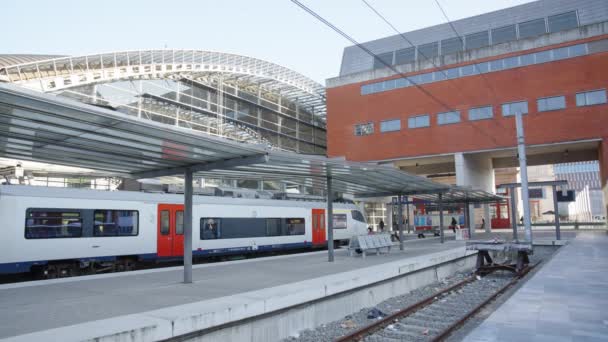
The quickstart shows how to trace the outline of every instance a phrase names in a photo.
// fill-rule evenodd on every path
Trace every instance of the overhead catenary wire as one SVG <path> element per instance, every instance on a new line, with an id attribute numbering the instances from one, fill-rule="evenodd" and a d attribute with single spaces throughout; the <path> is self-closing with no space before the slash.
<path id="1" fill-rule="evenodd" d="M 308 7 L 297 0 L 289 0 L 343 37 L 378 61 L 397 75 L 399 75 L 403 78 L 407 79 L 410 83 L 424 94 L 440 105 L 449 112 L 456 112 L 457 110 L 440 99 L 408 76 L 380 58 L 368 48 L 340 29 Z M 491 139 L 496 145 L 501 145 L 494 136 L 490 135 L 480 128 L 473 124 L 469 125 L 484 135 Z"/>

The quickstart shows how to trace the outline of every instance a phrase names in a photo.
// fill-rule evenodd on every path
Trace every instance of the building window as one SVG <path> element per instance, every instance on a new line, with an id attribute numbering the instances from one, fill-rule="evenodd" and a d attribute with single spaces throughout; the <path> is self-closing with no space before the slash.
<path id="1" fill-rule="evenodd" d="M 468 116 L 470 121 L 489 119 L 493 117 L 493 110 L 492 106 L 485 106 L 483 107 L 473 108 L 469 110 Z"/>
<path id="2" fill-rule="evenodd" d="M 466 36 L 466 48 L 467 50 L 480 48 L 482 47 L 489 46 L 489 36 L 488 31 L 483 31 L 481 32 L 475 33 L 467 35 Z"/>
<path id="3" fill-rule="evenodd" d="M 456 38 L 452 38 L 446 39 L 441 41 L 441 54 L 443 55 L 455 53 L 463 51 L 463 43 L 460 37 L 454 37 Z"/>
<path id="4" fill-rule="evenodd" d="M 415 47 L 411 47 L 405 49 L 397 50 L 395 54 L 395 64 L 402 64 L 415 62 Z"/>
<path id="5" fill-rule="evenodd" d="M 374 68 L 385 68 L 386 64 L 391 65 L 393 64 L 393 52 L 388 52 L 386 53 L 378 54 L 374 59 Z"/>
<path id="6" fill-rule="evenodd" d="M 460 122 L 460 112 L 458 111 L 453 111 L 449 112 L 439 113 L 437 116 L 437 121 L 438 125 L 442 125 L 456 123 Z"/>
<path id="7" fill-rule="evenodd" d="M 535 36 L 541 35 L 546 33 L 545 21 L 544 17 L 539 19 L 537 19 L 518 24 L 519 30 L 519 38 L 522 39 Z"/>
<path id="8" fill-rule="evenodd" d="M 578 27 L 578 21 L 576 11 L 569 12 L 555 15 L 548 17 L 549 32 L 556 32 L 564 30 L 572 29 Z"/>
<path id="9" fill-rule="evenodd" d="M 518 102 L 506 103 L 502 105 L 502 112 L 503 116 L 510 116 L 514 115 L 518 112 L 521 112 L 523 114 L 527 114 L 528 112 L 528 105 L 527 101 L 520 101 Z"/>
<path id="10" fill-rule="evenodd" d="M 401 128 L 401 123 L 399 119 L 395 119 L 397 120 L 392 120 L 382 121 L 380 124 L 380 132 L 384 132 L 399 131 Z"/>
<path id="11" fill-rule="evenodd" d="M 432 42 L 434 43 L 430 43 L 418 46 L 418 58 L 419 60 L 424 59 L 429 59 L 435 57 L 439 55 L 439 42 Z"/>
<path id="12" fill-rule="evenodd" d="M 373 134 L 374 130 L 374 126 L 372 122 L 367 123 L 355 125 L 355 135 L 358 136 L 368 135 Z"/>
<path id="13" fill-rule="evenodd" d="M 430 126 L 430 122 L 429 115 L 424 114 L 426 115 L 421 115 L 408 118 L 408 127 L 411 128 L 415 128 L 428 127 Z"/>
<path id="14" fill-rule="evenodd" d="M 586 106 L 599 104 L 603 104 L 607 102 L 606 94 L 606 90 L 595 90 L 597 91 L 592 91 L 580 93 L 576 93 L 576 102 L 577 106 Z"/>
<path id="15" fill-rule="evenodd" d="M 554 97 L 550 97 L 538 99 L 537 103 L 539 112 L 563 109 L 565 108 L 565 97 L 563 96 L 556 96 Z"/>
<path id="16" fill-rule="evenodd" d="M 517 38 L 515 25 L 512 25 L 494 29 L 491 30 L 492 42 L 494 44 L 498 44 L 502 43 L 516 40 Z"/>

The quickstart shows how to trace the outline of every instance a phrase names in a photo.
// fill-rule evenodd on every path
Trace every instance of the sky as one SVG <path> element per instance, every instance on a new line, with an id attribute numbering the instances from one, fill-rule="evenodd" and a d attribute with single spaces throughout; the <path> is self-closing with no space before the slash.
<path id="1" fill-rule="evenodd" d="M 19 53 L 78 55 L 115 51 L 163 48 L 207 50 L 234 53 L 263 59 L 292 69 L 322 84 L 329 78 L 338 76 L 344 47 L 352 44 L 288 0 L 161 0 L 111 0 L 97 1 L 75 0 L 2 0 L 0 4 L 2 41 L 0 45 L 0 54 Z M 383 22 L 360 0 L 300 0 L 306 5 L 357 40 L 363 42 L 393 35 L 394 31 Z M 444 23 L 445 19 L 434 0 L 367 0 L 400 31 L 404 32 Z M 529 2 L 531 0 L 438 0 L 451 21 Z"/>

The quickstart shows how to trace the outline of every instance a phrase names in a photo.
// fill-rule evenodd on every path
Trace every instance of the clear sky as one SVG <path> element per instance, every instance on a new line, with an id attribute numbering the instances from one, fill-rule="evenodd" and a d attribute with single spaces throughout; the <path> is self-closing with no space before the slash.
<path id="1" fill-rule="evenodd" d="M 350 43 L 288 0 L 120 0 L 87 1 L 83 0 L 1 0 L 0 9 L 3 14 L 0 23 L 1 40 L 0 53 L 37 53 L 74 55 L 121 50 L 160 48 L 184 48 L 228 52 L 260 58 L 291 68 L 323 84 L 325 79 L 338 75 L 343 49 Z M 305 4 L 362 43 L 395 33 L 360 0 L 300 0 Z M 367 0 L 401 31 L 405 32 L 446 22 L 434 0 Z M 439 0 L 451 21 L 528 2 L 531 0 Z"/>

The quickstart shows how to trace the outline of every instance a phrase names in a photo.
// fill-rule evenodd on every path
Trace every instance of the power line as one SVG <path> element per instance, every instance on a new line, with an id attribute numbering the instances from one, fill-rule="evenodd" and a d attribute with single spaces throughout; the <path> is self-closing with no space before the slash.
<path id="1" fill-rule="evenodd" d="M 374 60 L 377 60 L 396 74 L 401 76 L 406 79 L 418 89 L 434 101 L 443 107 L 448 111 L 453 112 L 458 111 L 442 101 L 430 92 L 406 75 L 398 70 L 392 65 L 386 62 L 366 47 L 324 18 L 308 7 L 297 0 L 290 0 L 295 4 L 333 30 L 374 58 Z M 492 140 L 496 145 L 500 145 L 494 136 L 490 135 L 472 123 L 470 126 L 477 130 Z"/>
<path id="2" fill-rule="evenodd" d="M 418 89 L 443 107 L 449 111 L 456 111 L 454 109 L 436 97 L 431 93 L 427 90 L 422 87 L 417 83 L 391 65 L 380 58 L 370 50 L 366 47 L 344 32 L 331 23 L 308 7 L 297 0 L 290 0 L 295 4 L 333 30 L 374 58 L 375 59 L 381 62 L 384 66 L 388 68 L 396 74 L 401 76 L 406 79 Z"/>

